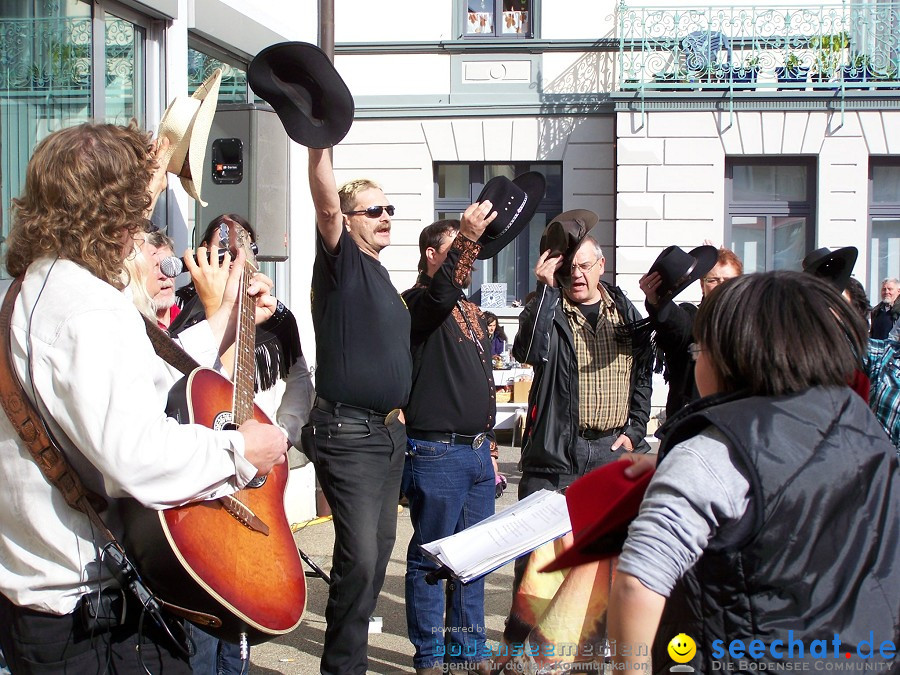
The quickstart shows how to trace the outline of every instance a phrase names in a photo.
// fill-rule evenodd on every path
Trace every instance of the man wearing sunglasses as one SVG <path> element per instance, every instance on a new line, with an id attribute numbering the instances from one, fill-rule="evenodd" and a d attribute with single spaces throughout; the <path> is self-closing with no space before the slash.
<path id="1" fill-rule="evenodd" d="M 311 307 L 317 347 L 316 400 L 301 437 L 303 449 L 315 466 L 318 478 L 332 511 L 335 538 L 321 674 L 366 673 L 369 617 L 373 614 L 395 538 L 398 500 L 405 455 L 406 433 L 401 409 L 407 404 L 412 380 L 409 313 L 378 256 L 390 243 L 391 216 L 395 213 L 378 184 L 366 179 L 350 181 L 337 189 L 329 150 L 309 149 L 309 182 L 316 212 L 317 246 L 313 270 Z"/>

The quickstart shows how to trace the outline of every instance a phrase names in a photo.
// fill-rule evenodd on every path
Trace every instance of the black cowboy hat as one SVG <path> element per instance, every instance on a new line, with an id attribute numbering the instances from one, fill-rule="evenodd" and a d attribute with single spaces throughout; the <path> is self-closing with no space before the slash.
<path id="1" fill-rule="evenodd" d="M 599 221 L 599 217 L 594 212 L 583 209 L 574 209 L 560 214 L 553 219 L 544 230 L 539 245 L 540 253 L 550 250 L 552 254 L 548 257 L 563 256 L 562 264 L 556 274 L 558 280 L 563 284 L 571 275 L 571 268 L 574 257 L 578 249 L 591 230 Z"/>
<path id="2" fill-rule="evenodd" d="M 825 279 L 836 285 L 841 292 L 845 289 L 849 281 L 858 256 L 858 248 L 850 246 L 834 250 L 824 247 L 815 250 L 808 254 L 802 262 L 803 271 Z"/>
<path id="3" fill-rule="evenodd" d="M 350 91 L 325 53 L 315 45 L 302 42 L 285 42 L 269 46 L 258 53 L 248 67 L 248 82 L 253 91 L 273 107 L 290 138 L 301 145 L 312 148 L 326 148 L 338 144 L 349 131 L 354 115 L 354 103 Z"/>
<path id="4" fill-rule="evenodd" d="M 707 274 L 716 264 L 718 256 L 718 251 L 714 246 L 706 245 L 695 248 L 687 253 L 677 246 L 672 245 L 663 250 L 649 269 L 648 274 L 655 272 L 660 274 L 662 282 L 657 292 L 660 303 L 671 300 L 692 283 Z"/>
<path id="5" fill-rule="evenodd" d="M 517 236 L 529 223 L 543 198 L 546 186 L 545 176 L 537 172 L 526 172 L 511 180 L 503 176 L 494 177 L 486 183 L 476 201 L 481 202 L 489 199 L 498 215 L 488 226 L 479 239 L 481 250 L 477 257 L 482 260 L 493 257 Z"/>

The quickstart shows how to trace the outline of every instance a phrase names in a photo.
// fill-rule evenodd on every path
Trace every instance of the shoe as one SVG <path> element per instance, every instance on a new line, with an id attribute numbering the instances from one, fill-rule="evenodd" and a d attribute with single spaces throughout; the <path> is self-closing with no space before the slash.
<path id="1" fill-rule="evenodd" d="M 507 478 L 502 474 L 499 473 L 495 475 L 495 499 L 499 499 L 502 495 L 508 484 Z"/>

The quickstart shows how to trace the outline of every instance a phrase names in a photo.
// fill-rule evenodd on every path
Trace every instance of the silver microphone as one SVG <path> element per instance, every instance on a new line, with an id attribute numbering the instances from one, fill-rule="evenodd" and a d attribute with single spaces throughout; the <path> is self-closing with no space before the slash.
<path id="1" fill-rule="evenodd" d="M 169 278 L 173 278 L 183 273 L 188 271 L 182 259 L 174 256 L 164 258 L 160 262 L 160 269 L 163 274 Z M 224 260 L 225 256 L 229 253 L 227 249 L 220 249 L 218 256 L 220 264 Z M 193 257 L 195 263 L 197 263 L 197 258 L 195 253 Z"/>

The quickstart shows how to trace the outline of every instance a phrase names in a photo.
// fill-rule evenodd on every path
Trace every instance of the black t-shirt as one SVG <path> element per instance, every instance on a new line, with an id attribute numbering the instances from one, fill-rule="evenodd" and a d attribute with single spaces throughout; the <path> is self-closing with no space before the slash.
<path id="1" fill-rule="evenodd" d="M 336 252 L 332 256 L 325 248 L 321 237 L 317 232 L 317 253 L 313 269 L 311 307 L 317 347 L 316 393 L 327 400 L 386 413 L 407 404 L 412 380 L 412 361 L 410 351 L 410 316 L 405 304 L 392 283 L 387 271 L 378 260 L 363 252 L 344 228 Z"/>
<path id="2" fill-rule="evenodd" d="M 588 304 L 580 304 L 576 305 L 579 310 L 592 327 L 592 328 L 596 329 L 599 316 L 600 306 L 601 300 L 599 300 L 594 303 Z"/>

